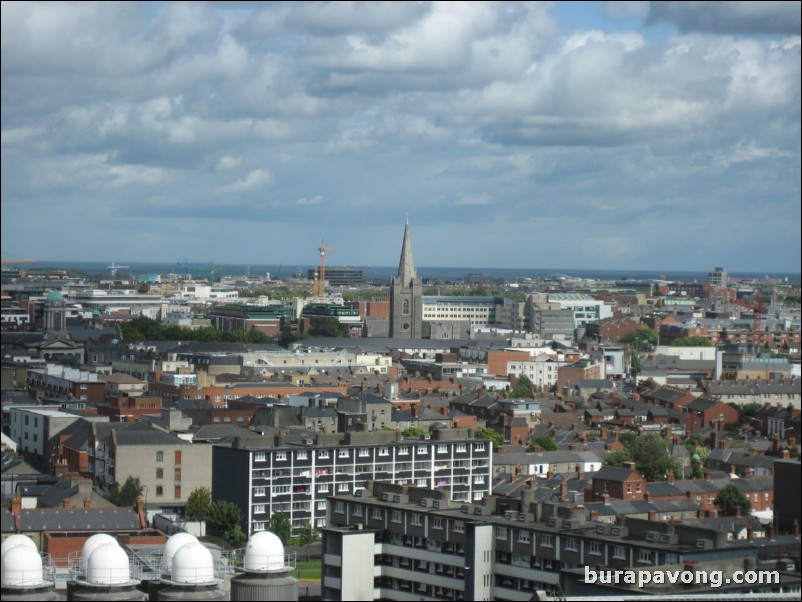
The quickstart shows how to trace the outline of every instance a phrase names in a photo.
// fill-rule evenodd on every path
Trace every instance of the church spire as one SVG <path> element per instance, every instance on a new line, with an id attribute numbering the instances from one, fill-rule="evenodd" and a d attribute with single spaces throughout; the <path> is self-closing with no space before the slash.
<path id="1" fill-rule="evenodd" d="M 409 222 L 406 220 L 398 273 L 398 277 L 404 286 L 408 286 L 412 279 L 416 278 L 416 273 L 412 253 L 412 249 L 409 228 Z"/>

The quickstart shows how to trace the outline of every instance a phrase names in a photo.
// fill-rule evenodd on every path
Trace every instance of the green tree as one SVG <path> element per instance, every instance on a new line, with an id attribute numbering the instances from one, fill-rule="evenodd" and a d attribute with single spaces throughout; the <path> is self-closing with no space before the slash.
<path id="1" fill-rule="evenodd" d="M 126 480 L 122 486 L 115 482 L 110 489 L 109 501 L 116 506 L 131 506 L 135 505 L 138 497 L 142 495 L 144 488 L 138 477 L 128 476 Z"/>
<path id="2" fill-rule="evenodd" d="M 209 516 L 209 510 L 212 503 L 212 498 L 210 489 L 205 487 L 200 487 L 192 491 L 188 497 L 185 507 L 185 514 L 190 520 L 199 521 L 206 520 Z"/>
<path id="3" fill-rule="evenodd" d="M 527 449 L 527 451 L 533 451 L 535 446 L 539 446 L 542 451 L 553 451 L 557 450 L 557 445 L 554 439 L 547 435 L 542 435 L 537 437 L 536 437 Z M 530 446 L 533 449 L 529 449 Z"/>
<path id="4" fill-rule="evenodd" d="M 315 317 L 310 320 L 310 335 L 320 337 L 347 337 L 349 334 L 348 328 L 342 324 L 335 317 Z"/>
<path id="5" fill-rule="evenodd" d="M 402 435 L 409 437 L 417 437 L 423 435 L 429 434 L 429 431 L 421 428 L 413 427 L 409 427 L 403 431 Z"/>
<path id="6" fill-rule="evenodd" d="M 733 516 L 737 515 L 739 510 L 741 515 L 747 516 L 751 509 L 751 504 L 747 496 L 735 485 L 731 483 L 720 490 L 714 502 L 722 516 Z"/>
<path id="7" fill-rule="evenodd" d="M 241 525 L 243 521 L 242 513 L 238 505 L 232 502 L 223 500 L 219 500 L 210 504 L 208 511 L 208 517 L 207 521 L 210 526 L 220 533 L 224 535 L 236 527 Z"/>
<path id="8" fill-rule="evenodd" d="M 705 337 L 701 336 L 684 336 L 676 339 L 672 342 L 670 346 L 675 347 L 687 346 L 690 347 L 706 347 L 713 346 L 713 343 Z"/>
<path id="9" fill-rule="evenodd" d="M 605 458 L 605 465 L 620 466 L 627 461 L 633 461 L 639 473 L 650 482 L 665 480 L 669 471 L 676 475 L 681 475 L 681 468 L 678 460 L 672 457 L 670 453 L 668 440 L 658 435 L 650 435 L 639 437 L 627 432 L 628 437 L 621 435 L 620 439 L 625 449 L 612 452 Z"/>
<path id="10" fill-rule="evenodd" d="M 247 535 L 242 530 L 241 526 L 238 524 L 233 527 L 224 533 L 224 538 L 229 544 L 233 548 L 237 549 L 242 547 L 247 540 Z"/>
<path id="11" fill-rule="evenodd" d="M 534 397 L 534 387 L 532 382 L 525 374 L 521 374 L 518 379 L 514 388 L 510 392 L 510 396 L 513 398 L 524 398 L 529 399 Z"/>
<path id="12" fill-rule="evenodd" d="M 312 525 L 310 521 L 306 520 L 302 523 L 299 533 L 300 544 L 306 547 L 307 557 L 307 562 L 310 562 L 310 546 L 321 538 L 317 529 Z"/>
<path id="13" fill-rule="evenodd" d="M 658 343 L 659 335 L 657 331 L 643 326 L 637 326 L 635 330 L 620 337 L 619 342 L 629 345 L 634 352 L 638 351 L 648 349 Z"/>
<path id="14" fill-rule="evenodd" d="M 505 440 L 503 436 L 491 428 L 486 427 L 482 427 L 475 430 L 475 439 L 482 439 L 487 440 L 492 442 L 495 448 L 504 444 Z"/>
<path id="15" fill-rule="evenodd" d="M 270 517 L 268 525 L 268 530 L 277 535 L 285 546 L 290 539 L 292 530 L 289 518 L 284 512 L 274 512 Z"/>

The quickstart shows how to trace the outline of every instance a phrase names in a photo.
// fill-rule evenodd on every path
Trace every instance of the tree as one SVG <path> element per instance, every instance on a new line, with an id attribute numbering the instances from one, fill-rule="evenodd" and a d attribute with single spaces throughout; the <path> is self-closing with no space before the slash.
<path id="1" fill-rule="evenodd" d="M 312 336 L 325 337 L 345 337 L 349 336 L 348 328 L 342 324 L 335 317 L 315 317 L 310 319 L 310 333 Z"/>
<path id="2" fill-rule="evenodd" d="M 209 516 L 209 511 L 212 501 L 211 492 L 209 488 L 204 487 L 200 487 L 191 492 L 187 500 L 185 507 L 185 513 L 188 518 L 195 521 L 199 521 L 206 520 Z"/>
<path id="3" fill-rule="evenodd" d="M 542 435 L 535 438 L 531 446 L 534 450 L 535 445 L 540 447 L 542 451 L 553 451 L 557 450 L 557 445 L 553 438 L 547 435 Z M 526 451 L 532 451 L 528 447 Z"/>
<path id="4" fill-rule="evenodd" d="M 670 453 L 668 440 L 658 435 L 651 435 L 638 437 L 631 433 L 620 436 L 620 441 L 624 444 L 624 449 L 611 452 L 605 459 L 605 464 L 612 466 L 622 466 L 624 462 L 631 461 L 635 462 L 636 468 L 641 475 L 649 482 L 664 481 L 669 471 L 676 475 L 681 474 L 681 468 L 677 459 L 673 458 Z"/>
<path id="5" fill-rule="evenodd" d="M 231 547 L 237 549 L 242 547 L 247 540 L 247 535 L 242 530 L 241 526 L 238 524 L 225 532 L 224 537 Z"/>
<path id="6" fill-rule="evenodd" d="M 238 505 L 232 502 L 223 500 L 219 500 L 209 504 L 208 515 L 208 524 L 224 536 L 237 526 L 240 526 L 243 521 L 242 513 Z"/>
<path id="7" fill-rule="evenodd" d="M 475 439 L 482 439 L 487 440 L 493 442 L 494 448 L 504 444 L 505 440 L 503 436 L 491 428 L 482 427 L 475 430 Z"/>
<path id="8" fill-rule="evenodd" d="M 748 515 L 751 509 L 751 504 L 747 496 L 735 485 L 731 483 L 720 490 L 714 502 L 722 516 L 734 516 L 739 513 L 744 516 Z"/>
<path id="9" fill-rule="evenodd" d="M 302 523 L 299 533 L 299 536 L 301 545 L 306 546 L 307 556 L 307 562 L 310 562 L 310 546 L 321 538 L 320 537 L 318 530 L 312 525 L 310 521 L 306 520 Z"/>
<path id="10" fill-rule="evenodd" d="M 648 349 L 658 343 L 659 335 L 657 331 L 643 326 L 637 326 L 635 330 L 624 335 L 619 338 L 619 342 L 629 345 L 634 352 L 638 351 Z"/>
<path id="11" fill-rule="evenodd" d="M 525 398 L 529 399 L 534 397 L 534 389 L 533 384 L 529 378 L 525 374 L 521 374 L 518 378 L 517 382 L 514 388 L 511 390 L 510 395 L 513 398 Z"/>
<path id="12" fill-rule="evenodd" d="M 116 506 L 131 506 L 135 505 L 138 497 L 142 495 L 144 488 L 138 477 L 129 476 L 121 487 L 115 482 L 110 489 L 109 501 Z"/>
<path id="13" fill-rule="evenodd" d="M 683 346 L 694 347 L 706 347 L 713 346 L 713 343 L 705 337 L 701 336 L 684 336 L 676 339 L 671 343 L 670 347 L 679 347 Z"/>
<path id="14" fill-rule="evenodd" d="M 274 512 L 271 516 L 268 525 L 268 530 L 277 535 L 283 544 L 286 545 L 291 535 L 291 525 L 288 515 L 282 512 Z"/>

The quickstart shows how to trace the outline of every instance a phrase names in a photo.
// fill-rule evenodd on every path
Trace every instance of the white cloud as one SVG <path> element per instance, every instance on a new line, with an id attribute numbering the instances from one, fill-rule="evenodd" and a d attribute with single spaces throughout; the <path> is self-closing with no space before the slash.
<path id="1" fill-rule="evenodd" d="M 242 178 L 230 184 L 218 188 L 218 192 L 225 194 L 231 194 L 247 192 L 261 188 L 270 183 L 271 179 L 270 172 L 264 169 L 257 169 L 251 171 Z"/>

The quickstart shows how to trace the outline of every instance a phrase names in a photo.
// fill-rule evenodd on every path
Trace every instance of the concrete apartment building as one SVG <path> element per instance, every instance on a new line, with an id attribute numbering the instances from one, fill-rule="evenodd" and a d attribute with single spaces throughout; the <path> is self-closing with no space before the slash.
<path id="1" fill-rule="evenodd" d="M 80 419 L 97 422 L 108 422 L 108 418 L 89 414 L 68 412 L 52 406 L 18 406 L 10 408 L 10 436 L 17 445 L 17 450 L 29 456 L 33 456 L 46 463 L 47 446 L 50 439 Z"/>
<path id="2" fill-rule="evenodd" d="M 442 491 L 446 498 L 463 501 L 476 500 L 491 493 L 492 445 L 489 441 L 471 439 L 470 429 L 441 429 L 419 438 L 405 438 L 398 432 L 385 431 L 307 436 L 291 440 L 283 436 L 250 438 L 237 441 L 233 447 L 214 446 L 212 466 L 212 487 L 215 500 L 229 500 L 242 508 L 245 519 L 244 529 L 249 533 L 266 529 L 272 512 L 287 513 L 295 532 L 307 521 L 320 528 L 326 524 L 328 496 L 335 494 L 350 494 L 365 488 L 369 480 L 380 480 L 402 484 L 414 484 Z"/>
<path id="3" fill-rule="evenodd" d="M 684 524 L 620 517 L 615 525 L 599 521 L 581 505 L 534 501 L 534 495 L 516 500 L 509 498 L 486 498 L 480 503 L 452 503 L 441 492 L 376 482 L 356 494 L 329 497 L 327 525 L 323 532 L 323 571 L 321 583 L 323 600 L 531 600 L 536 590 L 566 591 L 568 572 L 591 567 L 647 569 L 689 563 L 700 569 L 707 563 L 719 563 L 732 570 L 743 567 L 746 556 L 754 568 L 756 561 L 777 558 L 790 546 L 799 546 L 799 535 L 729 541 L 725 531 L 702 523 Z M 765 591 L 799 592 L 799 571 L 789 574 L 780 586 L 769 586 Z M 764 567 L 757 568 L 776 568 L 775 561 Z"/>
<path id="4" fill-rule="evenodd" d="M 48 364 L 40 369 L 32 369 L 28 371 L 28 385 L 34 396 L 38 399 L 44 397 L 55 399 L 76 399 L 96 403 L 102 403 L 105 396 L 105 383 L 97 373 L 85 371 L 56 364 Z"/>

